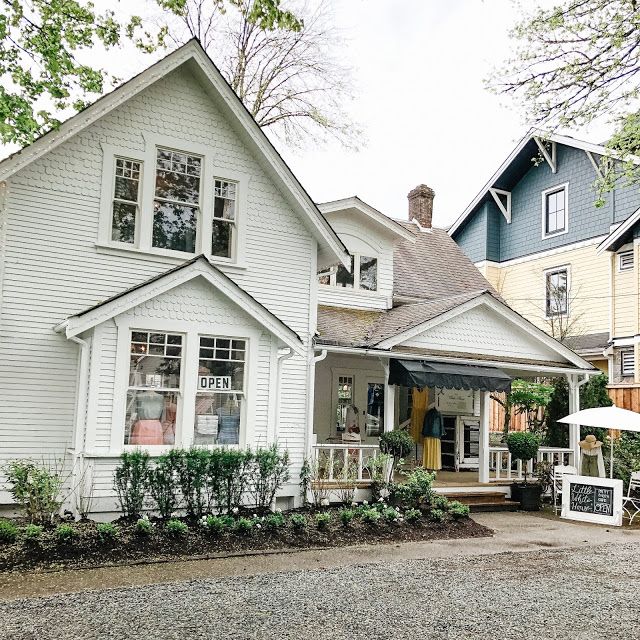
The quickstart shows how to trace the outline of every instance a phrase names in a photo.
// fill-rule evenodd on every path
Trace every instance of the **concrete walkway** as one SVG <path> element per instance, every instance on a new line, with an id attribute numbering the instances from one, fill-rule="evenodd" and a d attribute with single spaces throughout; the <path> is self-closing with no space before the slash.
<path id="1" fill-rule="evenodd" d="M 476 521 L 494 530 L 494 537 L 402 543 L 393 545 L 370 545 L 302 551 L 278 552 L 208 560 L 178 561 L 154 564 L 42 573 L 0 574 L 0 599 L 10 599 L 122 587 L 175 582 L 188 580 L 232 576 L 251 576 L 290 571 L 324 569 L 408 560 L 427 560 L 456 557 L 484 556 L 502 553 L 510 553 L 640 542 L 640 528 L 618 528 L 565 521 L 541 514 L 532 514 L 503 512 L 473 515 Z"/>

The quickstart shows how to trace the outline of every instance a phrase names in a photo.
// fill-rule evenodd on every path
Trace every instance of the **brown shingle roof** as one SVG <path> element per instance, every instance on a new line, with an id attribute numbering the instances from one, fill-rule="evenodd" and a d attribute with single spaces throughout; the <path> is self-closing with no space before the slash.
<path id="1" fill-rule="evenodd" d="M 421 299 L 434 299 L 481 290 L 488 290 L 495 294 L 493 288 L 445 230 L 434 228 L 429 232 L 420 231 L 414 223 L 402 222 L 404 227 L 412 230 L 416 237 L 416 242 L 401 241 L 396 246 L 394 253 L 394 296 Z"/>

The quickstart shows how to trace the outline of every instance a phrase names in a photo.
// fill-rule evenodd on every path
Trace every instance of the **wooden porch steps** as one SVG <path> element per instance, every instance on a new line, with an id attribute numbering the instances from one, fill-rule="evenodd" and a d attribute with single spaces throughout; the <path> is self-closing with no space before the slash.
<path id="1" fill-rule="evenodd" d="M 456 500 L 469 506 L 471 512 L 486 512 L 509 511 L 516 511 L 519 507 L 519 502 L 507 499 L 504 492 L 453 492 L 445 494 L 449 500 Z"/>

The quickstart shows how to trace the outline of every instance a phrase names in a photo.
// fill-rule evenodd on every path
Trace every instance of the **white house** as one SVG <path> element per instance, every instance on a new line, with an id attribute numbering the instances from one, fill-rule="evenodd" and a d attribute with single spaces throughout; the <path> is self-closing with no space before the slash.
<path id="1" fill-rule="evenodd" d="M 516 375 L 562 374 L 570 378 L 574 410 L 579 382 L 594 371 L 589 364 L 508 309 L 444 231 L 430 228 L 433 192 L 422 186 L 410 194 L 410 222 L 395 221 L 355 198 L 316 206 L 196 41 L 192 41 L 0 164 L 0 382 L 5 400 L 0 408 L 0 464 L 14 457 L 55 458 L 67 464 L 78 497 L 93 497 L 93 512 L 114 512 L 112 473 L 121 452 L 143 446 L 154 456 L 174 446 L 258 446 L 276 442 L 290 450 L 294 474 L 280 496 L 283 506 L 294 503 L 299 491 L 297 473 L 304 458 L 323 448 L 343 450 L 341 420 L 357 407 L 362 441 L 348 446 L 369 455 L 381 430 L 397 428 L 410 415 L 410 386 L 426 386 L 455 423 L 453 469 L 464 463 L 479 468 L 481 482 L 490 481 L 487 396 Z M 468 394 L 446 392 L 447 386 L 468 389 Z M 0 505 L 10 504 L 9 493 L 0 491 Z M 577 447 L 577 428 L 572 428 L 572 448 Z"/>

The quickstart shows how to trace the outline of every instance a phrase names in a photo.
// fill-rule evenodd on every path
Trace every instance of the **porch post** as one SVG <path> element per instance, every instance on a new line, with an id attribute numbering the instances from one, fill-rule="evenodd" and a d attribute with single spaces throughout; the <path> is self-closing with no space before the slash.
<path id="1" fill-rule="evenodd" d="M 581 385 L 578 381 L 578 376 L 574 374 L 567 374 L 569 389 L 569 413 L 571 414 L 580 410 L 580 401 L 579 390 Z M 580 432 L 580 426 L 572 423 L 569 427 L 569 446 L 573 451 L 573 466 L 579 469 L 580 461 L 580 452 L 579 448 Z"/>
<path id="2" fill-rule="evenodd" d="M 489 483 L 489 436 L 490 414 L 490 392 L 480 392 L 480 421 L 479 444 L 479 472 L 478 479 L 480 483 Z"/>
<path id="3" fill-rule="evenodd" d="M 388 384 L 390 367 L 389 364 L 389 359 L 386 360 L 382 360 L 385 376 L 384 397 L 384 432 L 391 431 L 394 429 L 395 412 L 395 385 Z"/>

